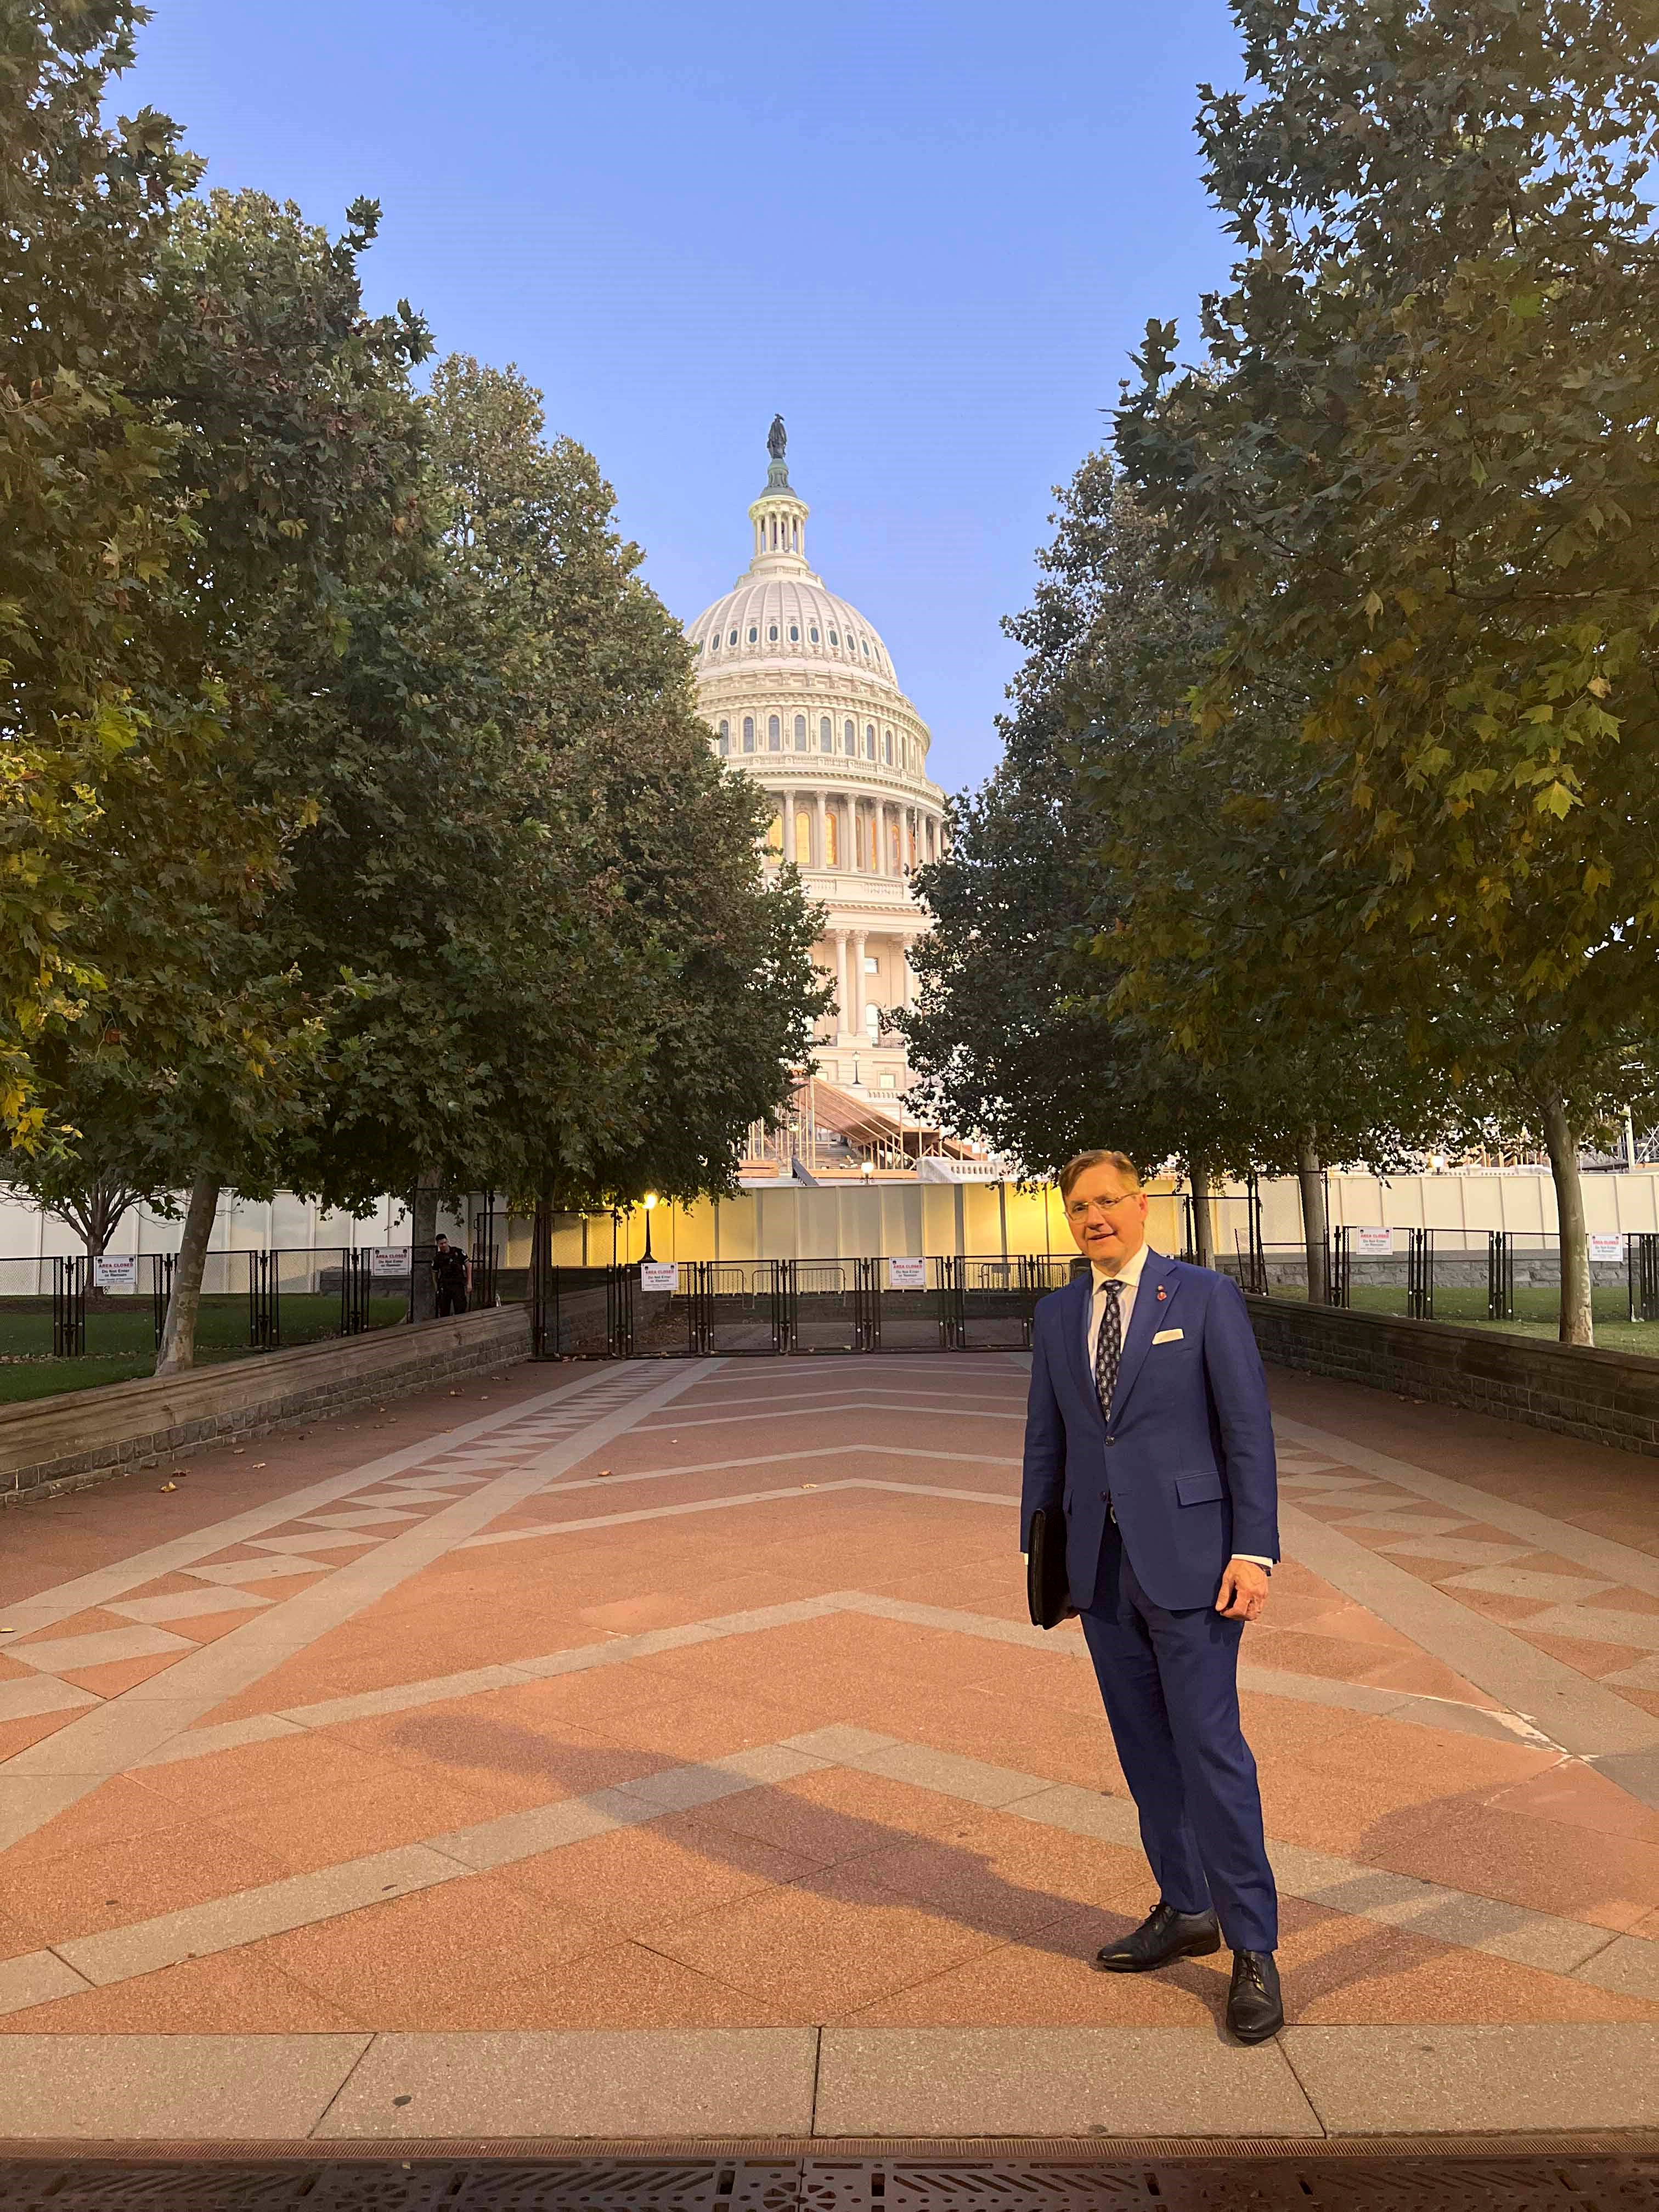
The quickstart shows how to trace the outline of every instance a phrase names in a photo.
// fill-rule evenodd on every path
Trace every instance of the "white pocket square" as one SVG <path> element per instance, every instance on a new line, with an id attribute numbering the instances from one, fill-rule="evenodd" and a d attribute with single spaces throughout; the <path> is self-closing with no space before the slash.
<path id="1" fill-rule="evenodd" d="M 1180 1328 L 1174 1328 L 1156 1333 L 1152 1340 L 1154 1346 L 1167 1343 L 1183 1340 L 1184 1331 Z"/>

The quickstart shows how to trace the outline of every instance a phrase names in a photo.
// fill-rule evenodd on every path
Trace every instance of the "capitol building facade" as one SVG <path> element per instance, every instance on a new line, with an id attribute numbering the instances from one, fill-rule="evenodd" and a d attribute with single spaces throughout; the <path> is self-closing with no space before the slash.
<path id="1" fill-rule="evenodd" d="M 902 1038 L 882 1033 L 882 1012 L 911 1003 L 910 948 L 928 926 L 910 890 L 911 872 L 939 855 L 944 840 L 944 793 L 927 775 L 931 732 L 899 684 L 886 644 L 872 623 L 811 570 L 805 547 L 809 507 L 789 484 L 781 422 L 774 424 L 767 487 L 749 507 L 753 556 L 733 587 L 690 625 L 700 704 L 720 758 L 757 782 L 773 810 L 766 844 L 774 866 L 787 858 L 797 864 L 809 894 L 828 910 L 828 924 L 813 957 L 835 981 L 835 1008 L 820 1021 L 815 1060 L 818 1079 L 860 1100 L 896 1102 L 909 1081 Z"/>

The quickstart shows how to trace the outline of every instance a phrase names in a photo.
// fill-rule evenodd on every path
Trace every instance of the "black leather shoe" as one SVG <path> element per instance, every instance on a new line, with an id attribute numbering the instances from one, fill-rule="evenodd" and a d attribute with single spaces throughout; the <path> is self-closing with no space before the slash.
<path id="1" fill-rule="evenodd" d="M 1097 1972 L 1138 1972 L 1156 1970 L 1182 1957 L 1212 1954 L 1221 1948 L 1220 1930 L 1214 1911 L 1184 1915 L 1161 1900 L 1148 1917 L 1133 1931 L 1098 1952 L 1093 1963 Z"/>
<path id="2" fill-rule="evenodd" d="M 1238 1950 L 1234 1952 L 1234 1964 L 1226 2011 L 1226 2027 L 1238 2040 L 1247 2044 L 1259 2043 L 1276 2034 L 1284 2025 L 1284 2014 L 1279 1976 L 1273 1953 Z"/>

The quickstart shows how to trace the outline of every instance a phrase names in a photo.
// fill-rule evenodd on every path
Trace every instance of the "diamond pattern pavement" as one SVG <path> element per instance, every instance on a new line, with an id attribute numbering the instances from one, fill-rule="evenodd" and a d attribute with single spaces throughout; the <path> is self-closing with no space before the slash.
<path id="1" fill-rule="evenodd" d="M 817 2039 L 809 2079 L 908 2129 L 947 2065 L 963 2129 L 975 2094 L 1017 2133 L 1052 2130 L 1054 2082 L 1116 2063 L 1146 2126 L 1273 2134 L 1378 2125 L 1434 2102 L 1391 2037 L 1433 2031 L 1460 2099 L 1479 2118 L 1481 2037 L 1522 2033 L 1552 2079 L 1588 2081 L 1585 2125 L 1659 2124 L 1614 2084 L 1659 2077 L 1659 1512 L 1643 1462 L 1340 1386 L 1276 1375 L 1287 1550 L 1264 1621 L 1247 1632 L 1241 1681 L 1286 1911 L 1282 1964 L 1292 2029 L 1268 2057 L 1218 2042 L 1226 1957 L 1129 1980 L 1092 1975 L 1089 1957 L 1152 1901 L 1129 1804 L 1075 1626 L 1044 1636 L 1026 1623 L 1014 1512 L 1025 1375 L 1012 1355 L 810 1363 L 717 1360 L 536 1369 L 423 1396 L 197 1460 L 173 1494 L 140 1476 L 16 1513 L 0 1564 L 0 2033 L 76 2057 L 176 2044 L 198 2069 L 222 2038 L 238 2110 L 258 2111 L 243 2039 L 271 2037 L 273 2100 L 346 2078 L 367 2051 L 432 2039 L 431 2075 L 475 2083 L 477 2133 L 506 2130 L 467 2039 L 554 2037 L 586 2080 L 599 2049 L 640 2051 L 630 2125 L 651 2134 L 659 2037 L 759 2037 L 744 2095 L 799 2106 L 803 2037 Z M 1011 2086 L 1007 2037 L 1059 2036 L 1041 2088 L 1029 2064 Z M 1155 2053 L 1190 2055 L 1161 2104 Z M 528 2058 L 512 2075 L 514 2113 L 536 2095 Z M 27 2098 L 0 2130 L 42 2131 Z"/>

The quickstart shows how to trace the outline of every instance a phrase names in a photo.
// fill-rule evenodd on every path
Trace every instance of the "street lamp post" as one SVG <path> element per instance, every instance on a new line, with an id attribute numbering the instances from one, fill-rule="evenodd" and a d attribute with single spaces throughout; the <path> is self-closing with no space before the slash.
<path id="1" fill-rule="evenodd" d="M 646 1237 L 643 1257 L 646 1263 L 653 1260 L 652 1241 L 652 1215 L 659 1202 L 658 1194 L 653 1191 L 647 1191 L 644 1195 L 643 1203 L 646 1212 Z"/>

